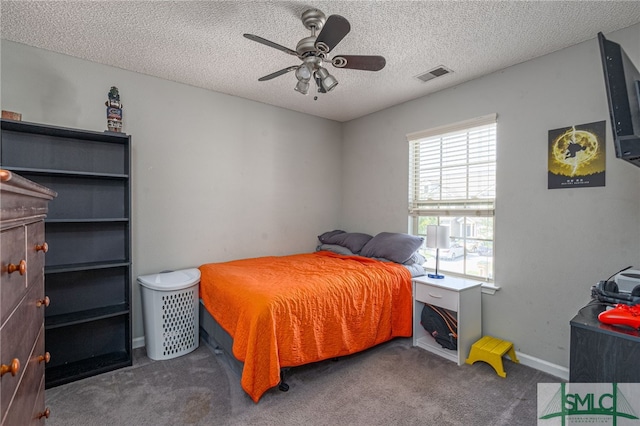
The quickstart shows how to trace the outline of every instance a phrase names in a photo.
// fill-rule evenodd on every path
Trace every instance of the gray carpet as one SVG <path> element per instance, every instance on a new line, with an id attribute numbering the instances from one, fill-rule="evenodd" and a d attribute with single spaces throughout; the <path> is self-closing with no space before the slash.
<path id="1" fill-rule="evenodd" d="M 238 377 L 231 372 L 222 355 L 216 355 L 204 344 L 188 355 L 164 361 L 153 361 L 146 357 L 143 350 L 136 350 L 133 366 L 46 390 L 46 404 L 52 411 L 46 426 L 141 425 L 449 425 L 536 425 L 537 382 L 560 382 L 557 378 L 527 367 L 505 360 L 506 379 L 500 378 L 489 365 L 482 362 L 460 366 L 411 345 L 411 339 L 395 339 L 370 350 L 334 361 L 326 361 L 293 369 L 287 381 L 291 389 L 285 393 L 273 388 L 256 405 L 241 389 Z"/>

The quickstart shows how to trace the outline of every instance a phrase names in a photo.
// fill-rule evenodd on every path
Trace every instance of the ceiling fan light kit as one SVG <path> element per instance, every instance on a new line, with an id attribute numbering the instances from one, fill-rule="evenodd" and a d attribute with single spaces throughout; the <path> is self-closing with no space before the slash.
<path id="1" fill-rule="evenodd" d="M 326 68 L 320 67 L 316 72 L 316 73 L 322 84 L 322 85 L 327 92 L 332 90 L 339 82 L 330 74 Z"/>
<path id="2" fill-rule="evenodd" d="M 323 66 L 323 62 L 327 62 L 337 68 L 341 68 L 372 71 L 380 71 L 386 64 L 385 58 L 381 56 L 349 55 L 339 55 L 330 60 L 327 56 L 332 50 L 350 31 L 350 24 L 345 18 L 339 15 L 332 15 L 327 18 L 324 13 L 317 9 L 309 9 L 304 12 L 301 17 L 304 27 L 311 31 L 311 35 L 300 40 L 297 44 L 295 51 L 263 38 L 252 34 L 243 34 L 246 38 L 276 49 L 291 55 L 296 56 L 304 62 L 300 65 L 291 66 L 259 78 L 258 81 L 266 81 L 295 70 L 295 75 L 298 81 L 294 90 L 304 95 L 308 94 L 310 79 L 314 79 L 319 93 L 325 93 L 330 91 L 338 85 L 338 80 Z"/>
<path id="3" fill-rule="evenodd" d="M 307 95 L 308 93 L 310 84 L 307 82 L 302 81 L 298 81 L 294 89 L 295 90 L 304 95 Z"/>
<path id="4" fill-rule="evenodd" d="M 313 65 L 310 65 L 305 62 L 297 68 L 295 73 L 296 77 L 299 81 L 304 81 L 308 82 L 311 78 L 314 67 Z"/>

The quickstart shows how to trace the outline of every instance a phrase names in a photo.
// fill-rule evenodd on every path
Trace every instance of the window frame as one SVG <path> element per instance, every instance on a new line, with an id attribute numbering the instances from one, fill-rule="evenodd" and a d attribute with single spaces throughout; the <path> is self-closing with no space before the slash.
<path id="1" fill-rule="evenodd" d="M 476 118 L 412 133 L 406 135 L 409 146 L 409 203 L 408 214 L 410 234 L 427 237 L 420 230 L 420 219 L 425 218 L 423 224 L 441 224 L 442 219 L 462 221 L 459 225 L 460 232 L 452 232 L 452 242 L 462 243 L 463 250 L 461 270 L 459 265 L 449 269 L 441 261 L 439 269 L 449 274 L 493 284 L 495 280 L 495 226 L 496 188 L 497 114 L 489 114 Z M 476 218 L 480 221 L 484 220 L 482 238 L 477 234 L 470 237 L 469 232 L 478 225 L 469 218 Z M 433 186 L 434 190 L 425 190 L 425 183 L 434 176 L 434 171 L 439 171 L 436 182 Z M 452 174 L 452 178 L 442 177 L 448 168 L 456 168 L 457 175 Z M 474 249 L 482 244 L 491 250 L 478 254 Z M 448 153 L 442 147 L 447 141 L 451 144 L 453 151 Z M 489 131 L 488 136 L 473 138 L 473 134 Z M 453 189 L 450 194 L 443 189 L 449 183 Z M 467 268 L 470 260 L 478 263 Z M 486 257 L 486 260 L 474 260 L 478 256 Z M 480 148 L 485 149 L 479 155 L 475 150 Z M 487 185 L 485 190 L 478 190 L 482 187 L 479 183 Z M 453 154 L 461 154 L 465 161 L 457 157 Z M 439 151 L 436 158 L 432 155 L 435 150 Z M 462 144 L 463 148 L 455 147 L 455 143 Z M 468 241 L 473 241 L 472 245 L 467 245 Z M 428 254 L 423 246 L 423 253 Z M 428 156 L 428 162 L 423 161 Z M 421 149 L 420 143 L 425 144 Z"/>

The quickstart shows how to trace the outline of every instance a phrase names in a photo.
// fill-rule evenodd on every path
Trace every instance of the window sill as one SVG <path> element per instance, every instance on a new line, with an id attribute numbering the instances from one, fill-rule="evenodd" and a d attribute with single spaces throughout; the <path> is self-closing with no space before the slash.
<path id="1" fill-rule="evenodd" d="M 481 290 L 482 293 L 485 294 L 493 295 L 498 291 L 500 290 L 500 287 L 492 283 L 482 283 Z"/>
<path id="2" fill-rule="evenodd" d="M 481 287 L 481 294 L 485 294 L 493 295 L 502 288 L 494 283 L 491 283 L 478 280 L 473 277 L 460 276 L 450 272 L 446 272 L 445 274 L 458 277 L 468 281 L 476 282 L 480 281 Z M 433 269 L 429 269 L 425 268 L 425 276 L 428 273 L 433 273 Z"/>

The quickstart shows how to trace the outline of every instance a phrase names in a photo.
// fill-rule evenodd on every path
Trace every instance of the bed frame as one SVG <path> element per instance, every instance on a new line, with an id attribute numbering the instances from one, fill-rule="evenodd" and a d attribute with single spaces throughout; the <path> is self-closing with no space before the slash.
<path id="1" fill-rule="evenodd" d="M 235 358 L 232 351 L 233 339 L 217 322 L 209 313 L 206 309 L 202 300 L 199 300 L 199 322 L 200 336 L 205 343 L 217 354 L 223 355 L 227 363 L 234 373 L 241 377 L 244 363 Z"/>

